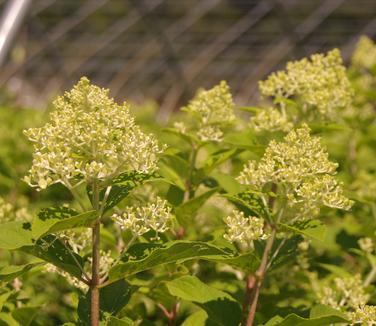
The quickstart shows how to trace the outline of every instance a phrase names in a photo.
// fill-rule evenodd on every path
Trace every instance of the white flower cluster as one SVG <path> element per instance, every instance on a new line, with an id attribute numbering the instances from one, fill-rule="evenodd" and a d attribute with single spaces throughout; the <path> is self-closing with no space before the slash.
<path id="1" fill-rule="evenodd" d="M 353 277 L 341 278 L 335 278 L 331 284 L 322 288 L 318 293 L 319 300 L 321 304 L 328 305 L 334 308 L 342 311 L 346 313 L 348 317 L 352 320 L 353 324 L 361 323 L 363 325 L 376 325 L 376 306 L 367 305 L 370 296 L 366 293 L 362 283 L 361 276 L 358 274 Z"/>
<path id="2" fill-rule="evenodd" d="M 66 230 L 64 231 L 59 233 L 59 236 L 62 241 L 67 241 L 72 249 L 75 253 L 79 254 L 82 250 L 91 245 L 92 231 L 90 228 L 83 229 L 85 230 L 75 229 Z"/>
<path id="3" fill-rule="evenodd" d="M 361 238 L 358 240 L 358 244 L 361 250 L 367 253 L 371 254 L 375 250 L 375 246 L 373 241 L 371 238 L 367 237 L 363 238 Z"/>
<path id="4" fill-rule="evenodd" d="M 331 119 L 335 117 L 336 109 L 343 109 L 352 104 L 353 92 L 344 67 L 341 55 L 338 49 L 334 49 L 325 55 L 321 54 L 315 54 L 308 58 L 288 63 L 286 67 L 286 71 L 279 71 L 271 74 L 266 80 L 259 83 L 261 95 L 273 97 L 277 99 L 284 98 L 296 97 L 302 100 L 304 104 L 315 107 L 322 117 Z"/>
<path id="5" fill-rule="evenodd" d="M 352 321 L 353 325 L 356 324 L 360 324 L 364 326 L 369 326 L 376 325 L 376 306 L 366 305 L 356 309 L 354 312 L 348 313 L 349 316 Z"/>
<path id="6" fill-rule="evenodd" d="M 106 251 L 100 250 L 100 265 L 99 263 L 100 268 L 99 273 L 100 277 L 104 277 L 108 272 L 112 266 L 115 261 L 115 259 L 111 256 L 111 252 L 110 251 Z M 88 264 L 89 268 L 92 264 L 92 257 L 89 257 L 88 259 L 89 265 Z M 88 273 L 89 275 L 91 272 L 91 270 L 89 270 Z"/>
<path id="7" fill-rule="evenodd" d="M 53 103 L 55 110 L 50 116 L 51 122 L 40 128 L 27 129 L 25 133 L 30 141 L 34 142 L 33 164 L 25 180 L 32 186 L 43 189 L 52 184 L 60 182 L 69 188 L 74 179 L 83 177 L 87 182 L 91 182 L 94 178 L 99 179 L 111 178 L 125 171 L 132 171 L 149 172 L 156 168 L 157 155 L 162 151 L 153 136 L 143 133 L 130 114 L 127 104 L 118 105 L 108 95 L 109 91 L 90 84 L 88 78 L 82 78 L 71 91 L 56 99 Z"/>
<path id="8" fill-rule="evenodd" d="M 225 221 L 227 228 L 225 236 L 224 234 L 225 239 L 231 242 L 237 242 L 248 247 L 251 246 L 252 241 L 255 240 L 266 239 L 267 235 L 264 231 L 264 219 L 252 216 L 246 217 L 243 212 L 237 210 L 233 210 L 232 214 L 226 217 L 224 221 Z"/>
<path id="9" fill-rule="evenodd" d="M 191 113 L 199 119 L 199 129 L 197 134 L 200 140 L 205 141 L 221 141 L 223 134 L 221 127 L 230 123 L 236 118 L 233 111 L 234 107 L 234 103 L 230 91 L 228 84 L 224 81 L 221 81 L 220 84 L 215 86 L 209 90 L 200 90 L 187 106 L 181 109 L 190 113 Z M 182 126 L 181 123 L 179 129 L 182 130 Z"/>
<path id="10" fill-rule="evenodd" d="M 151 230 L 156 231 L 156 236 L 158 239 L 158 233 L 162 233 L 167 231 L 172 218 L 171 212 L 171 208 L 167 205 L 167 201 L 160 198 L 156 196 L 155 200 L 148 202 L 145 206 L 133 207 L 134 206 L 127 207 L 125 211 L 121 214 L 115 214 L 111 217 L 114 219 L 115 223 L 119 225 L 122 230 L 129 230 L 136 236 L 140 236 Z"/>
<path id="11" fill-rule="evenodd" d="M 88 289 L 88 286 L 83 282 L 76 278 L 72 276 L 67 272 L 60 269 L 55 266 L 55 265 L 49 263 L 44 266 L 44 268 L 45 272 L 50 273 L 56 273 L 59 275 L 60 275 L 66 279 L 68 283 L 84 292 Z"/>
<path id="12" fill-rule="evenodd" d="M 343 195 L 342 185 L 336 181 L 333 176 L 336 172 L 337 164 L 330 161 L 326 149 L 320 144 L 320 138 L 311 136 L 309 127 L 305 124 L 300 128 L 289 132 L 285 137 L 283 142 L 276 142 L 274 139 L 270 142 L 263 156 L 259 162 L 251 160 L 245 167 L 238 178 L 240 183 L 260 189 L 267 183 L 279 184 L 283 184 L 286 190 L 286 195 L 289 200 L 290 207 L 300 207 L 302 217 L 307 217 L 308 213 L 313 213 L 322 205 L 335 208 L 346 209 L 350 209 L 353 203 Z"/>
<path id="13" fill-rule="evenodd" d="M 370 69 L 376 66 L 376 45 L 371 39 L 366 36 L 362 36 L 359 40 L 357 44 L 354 52 L 352 56 L 351 61 L 352 65 L 358 68 L 361 68 Z"/>
<path id="14" fill-rule="evenodd" d="M 259 111 L 256 115 L 251 118 L 250 125 L 251 128 L 258 132 L 267 130 L 271 132 L 276 131 L 282 131 L 286 132 L 292 130 L 293 124 L 288 121 L 287 117 L 280 112 L 277 108 L 269 107 L 271 108 L 266 108 Z"/>
<path id="15" fill-rule="evenodd" d="M 56 273 L 60 275 L 66 279 L 68 283 L 77 288 L 85 292 L 88 288 L 87 284 L 69 274 L 69 273 L 56 267 L 55 265 L 49 263 L 45 265 L 44 270 L 49 273 Z M 100 265 L 99 263 L 100 268 L 99 273 L 100 277 L 106 276 L 109 270 L 112 266 L 115 260 L 111 255 L 111 251 L 106 251 L 100 250 Z M 91 273 L 92 257 L 88 257 L 87 262 L 90 264 L 85 264 L 84 269 L 87 276 L 90 277 Z"/>
<path id="16" fill-rule="evenodd" d="M 30 213 L 27 209 L 26 207 L 20 207 L 18 208 L 13 205 L 5 200 L 1 197 L 0 198 L 0 223 L 3 223 L 13 221 L 27 221 L 32 219 L 32 217 Z"/>

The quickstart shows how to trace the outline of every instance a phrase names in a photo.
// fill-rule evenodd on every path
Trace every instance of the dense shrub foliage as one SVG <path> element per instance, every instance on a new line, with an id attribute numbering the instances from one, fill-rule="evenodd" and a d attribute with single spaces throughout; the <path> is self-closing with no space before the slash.
<path id="1" fill-rule="evenodd" d="M 132 108 L 128 103 L 116 104 L 107 91 L 92 84 L 84 77 L 69 91 L 55 100 L 48 116 L 38 111 L 1 108 L 0 163 L 0 237 L 1 259 L 0 325 L 180 325 L 189 326 L 212 325 L 285 325 L 376 325 L 376 105 L 376 44 L 364 37 L 358 43 L 349 66 L 345 68 L 338 50 L 288 63 L 285 70 L 275 72 L 259 83 L 260 101 L 256 106 L 239 107 L 234 103 L 229 86 L 223 81 L 209 90 L 199 90 L 196 95 L 166 127 L 153 123 L 153 111 L 150 106 Z"/>

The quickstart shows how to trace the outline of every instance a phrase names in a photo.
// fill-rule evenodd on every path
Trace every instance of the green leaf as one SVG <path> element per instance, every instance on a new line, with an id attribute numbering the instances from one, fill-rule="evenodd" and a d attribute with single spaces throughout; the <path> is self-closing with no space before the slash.
<path id="1" fill-rule="evenodd" d="M 188 134 L 190 133 L 182 134 L 181 132 L 174 128 L 163 128 L 162 131 L 165 132 L 172 134 L 186 141 L 190 144 L 193 142 L 195 143 L 199 142 L 198 138 L 193 136 L 194 135 Z"/>
<path id="2" fill-rule="evenodd" d="M 320 241 L 324 241 L 326 236 L 326 227 L 321 221 L 317 220 L 308 220 L 306 221 L 298 221 L 290 225 L 282 223 L 279 223 L 279 227 L 280 226 L 287 231 L 291 231 L 295 234 L 300 234 Z"/>
<path id="3" fill-rule="evenodd" d="M 16 265 L 5 266 L 0 268 L 0 281 L 5 282 L 9 282 L 27 272 L 33 268 L 37 266 L 39 266 L 43 263 L 29 263 L 31 264 L 20 265 L 14 266 Z"/>
<path id="4" fill-rule="evenodd" d="M 170 185 L 168 191 L 166 195 L 166 198 L 170 204 L 171 203 L 173 206 L 177 206 L 181 205 L 184 199 L 184 191 L 182 190 L 178 187 L 174 185 Z"/>
<path id="5" fill-rule="evenodd" d="M 342 278 L 352 278 L 353 276 L 354 275 L 350 273 L 344 269 L 338 266 L 334 265 L 327 264 L 321 263 L 320 266 L 330 272 Z"/>
<path id="6" fill-rule="evenodd" d="M 126 317 L 125 317 L 121 319 L 115 318 L 117 317 L 110 316 L 107 320 L 106 326 L 129 326 L 136 325 L 134 321 Z"/>
<path id="7" fill-rule="evenodd" d="M 33 245 L 32 239 L 31 224 L 27 222 L 17 221 L 11 222 L 0 224 L 0 248 L 3 249 L 12 250 L 20 248 L 24 246 Z"/>
<path id="8" fill-rule="evenodd" d="M 210 155 L 207 160 L 203 163 L 202 170 L 205 175 L 209 174 L 215 167 L 221 164 L 226 161 L 230 158 L 240 153 L 242 150 L 238 149 L 234 148 L 236 149 L 222 149 Z"/>
<path id="9" fill-rule="evenodd" d="M 12 317 L 11 313 L 0 312 L 0 326 L 20 326 L 20 324 Z"/>
<path id="10" fill-rule="evenodd" d="M 236 326 L 240 323 L 242 314 L 240 306 L 229 294 L 211 287 L 207 285 L 194 276 L 185 276 L 166 283 L 166 287 L 169 289 L 170 294 L 184 300 L 189 301 L 194 303 L 204 310 L 208 313 L 208 318 L 218 325 L 229 326 L 233 325 Z"/>
<path id="11" fill-rule="evenodd" d="M 295 314 L 290 314 L 284 318 L 277 316 L 274 317 L 263 326 L 326 326 L 331 324 L 342 323 L 348 323 L 349 321 L 343 313 L 332 308 L 325 306 L 320 305 L 313 308 L 310 313 L 310 318 L 304 318 L 299 316 Z"/>
<path id="12" fill-rule="evenodd" d="M 60 207 L 56 208 L 48 208 L 43 210 L 39 213 L 37 218 L 33 221 L 32 226 L 32 235 L 35 240 L 47 234 L 53 233 L 73 228 L 88 227 L 96 220 L 97 216 L 96 211 L 91 211 L 80 214 L 74 210 L 66 207 Z"/>
<path id="13" fill-rule="evenodd" d="M 250 191 L 246 191 L 239 193 L 235 196 L 226 194 L 222 195 L 235 205 L 238 209 L 242 211 L 247 215 L 256 216 L 269 219 L 269 212 L 267 208 L 264 204 L 260 194 Z"/>
<path id="14" fill-rule="evenodd" d="M 215 170 L 210 175 L 210 177 L 214 178 L 218 185 L 220 187 L 229 195 L 235 195 L 238 193 L 242 192 L 244 186 L 239 183 L 234 177 L 228 174 L 225 174 Z"/>
<path id="15" fill-rule="evenodd" d="M 207 326 L 207 321 L 208 317 L 207 313 L 203 310 L 199 310 L 191 315 L 183 322 L 181 326 Z"/>
<path id="16" fill-rule="evenodd" d="M 266 146 L 260 146 L 260 145 L 256 143 L 255 138 L 256 139 L 254 132 L 253 133 L 250 129 L 239 132 L 239 131 L 231 133 L 228 133 L 224 136 L 223 143 L 226 144 L 230 145 L 234 147 L 244 149 L 248 149 L 252 151 L 254 153 L 256 152 L 261 154 L 264 150 Z"/>
<path id="17" fill-rule="evenodd" d="M 164 155 L 160 160 L 158 164 L 159 168 L 158 173 L 159 171 L 160 175 L 184 191 L 185 189 L 185 181 L 189 176 L 189 165 L 187 161 L 177 155 Z"/>
<path id="18" fill-rule="evenodd" d="M 152 178 L 156 178 L 156 174 L 149 174 L 133 171 L 123 173 L 112 181 L 111 185 L 112 187 L 109 194 L 104 210 L 105 212 L 115 206 L 120 202 L 126 197 L 127 197 L 132 190 L 137 187 L 141 185 Z M 102 189 L 100 193 L 100 200 L 104 200 L 103 199 L 105 195 L 106 189 Z M 92 191 L 89 187 L 88 192 L 89 198 L 92 198 Z"/>
<path id="19" fill-rule="evenodd" d="M 198 211 L 201 207 L 218 189 L 214 188 L 184 203 L 180 206 L 176 208 L 175 213 L 178 221 L 182 226 L 186 228 L 191 227 L 194 223 L 194 219 Z"/>
<path id="20" fill-rule="evenodd" d="M 142 243 L 131 246 L 126 254 L 123 258 L 123 262 L 113 267 L 109 273 L 109 282 L 113 282 L 117 280 L 139 272 L 151 269 L 155 267 L 170 263 L 175 263 L 180 264 L 186 261 L 194 259 L 213 260 L 219 260 L 233 257 L 232 253 L 225 249 L 220 248 L 208 243 L 202 242 L 180 241 L 176 241 L 165 244 Z"/>
<path id="21" fill-rule="evenodd" d="M 229 265 L 248 273 L 254 273 L 258 268 L 260 264 L 260 259 L 252 252 L 248 252 L 246 253 L 235 257 L 227 258 L 215 259 L 215 261 Z"/>
<path id="22" fill-rule="evenodd" d="M 121 279 L 100 289 L 100 302 L 101 320 L 103 320 L 105 313 L 115 315 L 127 304 L 132 294 L 137 288 L 133 286 L 126 282 L 125 280 Z M 90 319 L 90 290 L 85 295 L 81 296 L 79 301 L 78 308 L 78 313 L 80 321 L 89 323 Z"/>
<path id="23" fill-rule="evenodd" d="M 78 262 L 82 269 L 83 263 L 83 258 L 77 254 L 69 250 L 68 244 L 64 245 L 60 239 L 53 235 L 48 235 L 38 240 L 34 246 L 27 246 L 20 249 L 24 252 L 30 254 L 52 264 L 78 278 L 82 277 L 81 276 L 81 270 L 77 263 Z M 73 255 L 75 258 L 74 260 Z"/>
<path id="24" fill-rule="evenodd" d="M 263 110 L 263 109 L 258 107 L 252 106 L 244 106 L 237 108 L 242 111 L 254 113 L 257 113 Z"/>
<path id="25" fill-rule="evenodd" d="M 12 317 L 17 321 L 23 326 L 29 326 L 32 322 L 36 315 L 40 309 L 40 307 L 20 307 L 22 308 L 17 308 L 12 311 Z"/>
<path id="26" fill-rule="evenodd" d="M 15 291 L 7 291 L 9 292 L 2 293 L 0 296 L 0 311 L 2 310 L 4 303 L 6 303 L 8 299 L 14 292 Z"/>

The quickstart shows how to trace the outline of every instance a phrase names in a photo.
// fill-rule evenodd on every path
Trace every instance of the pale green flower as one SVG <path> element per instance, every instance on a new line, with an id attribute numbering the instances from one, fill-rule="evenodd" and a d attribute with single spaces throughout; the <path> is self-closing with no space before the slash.
<path id="1" fill-rule="evenodd" d="M 358 68 L 372 69 L 375 65 L 376 67 L 376 45 L 371 39 L 366 36 L 362 36 L 359 40 L 353 53 L 351 60 L 352 65 Z"/>
<path id="2" fill-rule="evenodd" d="M 308 202 L 315 205 L 319 206 L 323 205 L 328 207 L 349 210 L 352 206 L 353 202 L 347 198 L 343 195 L 343 191 L 342 184 L 337 182 L 331 175 L 319 175 L 304 182 L 295 189 L 295 199 L 292 201 L 296 203 L 301 202 Z"/>
<path id="3" fill-rule="evenodd" d="M 221 81 L 219 84 L 208 90 L 202 90 L 198 91 L 195 97 L 191 100 L 187 106 L 182 108 L 182 110 L 190 113 L 198 119 L 198 130 L 197 135 L 201 141 L 221 141 L 223 133 L 222 127 L 231 123 L 235 120 L 234 109 L 234 104 L 230 90 L 228 85 L 225 81 Z M 181 131 L 183 125 L 178 125 Z M 186 128 L 182 129 L 186 131 Z"/>
<path id="4" fill-rule="evenodd" d="M 26 207 L 18 207 L 13 205 L 7 201 L 0 197 L 0 223 L 3 223 L 13 221 L 28 221 L 32 219 L 32 215 L 31 214 Z"/>
<path id="5" fill-rule="evenodd" d="M 289 132 L 285 137 L 283 142 L 279 142 L 272 140 L 269 144 L 263 156 L 259 162 L 251 160 L 246 165 L 238 178 L 240 183 L 252 186 L 260 191 L 266 183 L 281 184 L 285 190 L 289 208 L 293 211 L 294 219 L 309 218 L 318 214 L 320 206 L 325 206 L 347 210 L 351 208 L 352 202 L 343 195 L 342 184 L 337 182 L 333 176 L 336 172 L 337 164 L 330 161 L 326 149 L 320 144 L 320 138 L 310 136 L 310 130 L 306 124 L 300 128 Z"/>
<path id="6" fill-rule="evenodd" d="M 241 173 L 238 179 L 242 184 L 253 185 L 258 188 L 269 182 L 276 183 L 300 183 L 308 177 L 314 176 L 318 174 L 334 174 L 338 165 L 329 161 L 328 154 L 320 142 L 320 138 L 311 136 L 309 127 L 304 124 L 301 128 L 290 131 L 284 138 L 284 142 L 279 142 L 272 140 L 269 144 L 260 162 L 250 161 Z"/>
<path id="7" fill-rule="evenodd" d="M 292 130 L 293 124 L 288 120 L 286 116 L 281 113 L 278 109 L 274 108 L 266 108 L 259 111 L 256 115 L 251 118 L 250 125 L 251 128 L 258 132 L 263 131 L 284 131 L 286 132 Z"/>
<path id="8" fill-rule="evenodd" d="M 63 241 L 67 241 L 74 252 L 78 254 L 85 248 L 91 245 L 92 235 L 92 229 L 88 228 L 84 229 L 71 229 L 63 231 L 58 234 L 59 238 Z"/>
<path id="9" fill-rule="evenodd" d="M 8 202 L 7 202 L 2 198 L 0 196 L 0 223 L 6 222 L 12 220 L 13 212 L 14 208 L 13 205 Z"/>
<path id="10" fill-rule="evenodd" d="M 370 297 L 365 291 L 362 281 L 361 276 L 357 274 L 352 277 L 341 278 L 337 277 L 331 282 L 320 290 L 318 294 L 320 303 L 326 305 L 328 305 L 336 309 L 356 309 L 365 305 L 368 301 Z"/>
<path id="11" fill-rule="evenodd" d="M 370 298 L 370 295 L 366 293 L 360 274 L 356 274 L 355 276 L 342 278 L 338 277 L 328 283 L 320 288 L 317 294 L 318 294 L 319 303 L 330 306 L 335 309 L 340 310 L 346 314 L 348 318 L 352 321 L 352 325 L 356 324 L 367 325 L 367 326 L 376 325 L 376 306 L 366 305 Z"/>
<path id="12" fill-rule="evenodd" d="M 354 325 L 355 324 L 360 324 L 364 326 L 367 326 L 376 325 L 376 306 L 366 305 L 356 309 L 355 311 L 348 314 Z"/>
<path id="13" fill-rule="evenodd" d="M 119 225 L 122 230 L 130 230 L 135 236 L 140 236 L 151 230 L 155 231 L 158 239 L 158 233 L 166 232 L 169 228 L 172 217 L 171 212 L 171 208 L 167 205 L 167 201 L 160 198 L 159 196 L 145 205 L 136 207 L 131 206 L 127 207 L 123 213 L 119 214 L 114 214 L 112 217 L 117 225 Z"/>
<path id="14" fill-rule="evenodd" d="M 88 288 L 87 284 L 74 277 L 70 274 L 67 272 L 56 267 L 55 265 L 49 263 L 44 266 L 44 271 L 48 273 L 55 273 L 63 277 L 67 280 L 68 283 L 84 292 L 86 292 Z"/>
<path id="15" fill-rule="evenodd" d="M 358 244 L 361 249 L 362 250 L 367 253 L 371 253 L 373 252 L 375 248 L 374 243 L 372 239 L 368 237 L 364 237 L 366 238 L 361 238 L 358 240 Z"/>
<path id="16" fill-rule="evenodd" d="M 228 241 L 233 242 L 237 242 L 241 244 L 249 247 L 253 240 L 267 239 L 267 236 L 264 231 L 264 221 L 262 218 L 254 217 L 255 216 L 246 217 L 243 212 L 237 210 L 233 210 L 232 214 L 226 217 L 224 220 L 227 226 L 226 233 L 224 236 Z"/>
<path id="17" fill-rule="evenodd" d="M 118 105 L 108 95 L 109 91 L 90 84 L 88 78 L 82 78 L 79 82 L 71 91 L 56 99 L 53 103 L 55 109 L 50 115 L 50 122 L 40 128 L 31 128 L 24 132 L 34 144 L 33 164 L 25 180 L 32 186 L 43 189 L 52 184 L 60 182 L 69 188 L 76 179 L 82 178 L 89 183 L 94 179 L 99 179 L 103 180 L 114 177 L 122 172 L 129 171 L 150 172 L 156 168 L 157 157 L 161 150 L 153 136 L 143 133 L 129 113 L 128 104 Z"/>
<path id="18" fill-rule="evenodd" d="M 344 109 L 352 103 L 353 92 L 349 81 L 347 77 L 346 72 L 340 53 L 338 49 L 334 49 L 325 55 L 321 54 L 314 54 L 309 59 L 305 58 L 301 60 L 288 63 L 285 71 L 279 71 L 271 74 L 266 80 L 259 83 L 260 93 L 265 96 L 270 96 L 276 99 L 295 97 L 299 98 L 306 105 L 314 107 L 322 117 L 332 119 L 336 118 L 336 113 L 338 109 Z"/>

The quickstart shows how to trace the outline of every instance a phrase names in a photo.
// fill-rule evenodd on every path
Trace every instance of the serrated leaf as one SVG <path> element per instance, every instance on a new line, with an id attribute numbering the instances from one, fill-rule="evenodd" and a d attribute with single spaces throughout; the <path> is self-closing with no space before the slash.
<path id="1" fill-rule="evenodd" d="M 176 241 L 165 244 L 142 243 L 131 246 L 126 254 L 123 258 L 124 261 L 110 269 L 109 276 L 109 282 L 113 282 L 117 280 L 139 272 L 151 269 L 155 267 L 170 263 L 175 263 L 179 264 L 192 259 L 215 260 L 219 260 L 233 257 L 232 253 L 225 249 L 220 248 L 211 244 L 203 242 L 183 241 Z"/>
<path id="2" fill-rule="evenodd" d="M 214 188 L 184 203 L 180 206 L 175 209 L 175 214 L 179 223 L 186 228 L 191 227 L 194 223 L 194 219 L 198 211 L 202 206 L 218 189 Z"/>
<path id="3" fill-rule="evenodd" d="M 218 325 L 229 326 L 233 325 L 236 326 L 240 323 L 242 315 L 240 305 L 228 294 L 207 285 L 194 276 L 185 276 L 166 283 L 166 286 L 170 293 L 172 295 L 184 300 L 192 302 L 196 304 L 208 313 L 208 318 Z"/>
<path id="4" fill-rule="evenodd" d="M 297 234 L 301 234 L 306 236 L 320 241 L 324 241 L 326 236 L 326 227 L 321 221 L 317 220 L 309 220 L 305 221 L 298 221 L 290 225 L 289 224 L 279 223 L 279 226 L 281 226 L 281 228 L 294 233 Z"/>

